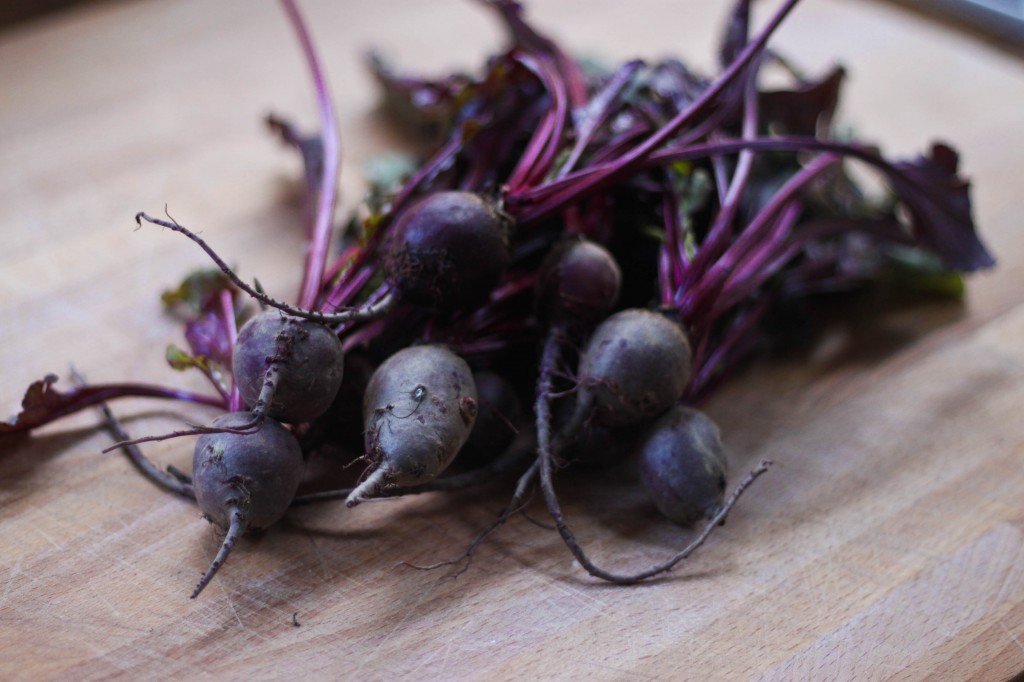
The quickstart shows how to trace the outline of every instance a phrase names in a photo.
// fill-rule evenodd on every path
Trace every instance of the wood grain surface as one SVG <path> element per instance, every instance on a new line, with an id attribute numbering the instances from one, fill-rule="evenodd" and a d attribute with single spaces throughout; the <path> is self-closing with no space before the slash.
<path id="1" fill-rule="evenodd" d="M 814 73 L 842 60 L 850 73 L 842 119 L 895 155 L 913 155 L 937 138 L 954 141 L 975 187 L 976 219 L 1000 266 L 971 280 L 964 304 L 937 303 L 870 316 L 855 309 L 811 353 L 760 362 L 719 391 L 706 408 L 721 425 L 734 473 L 769 457 L 777 462 L 703 550 L 665 579 L 627 589 L 598 583 L 576 567 L 556 534 L 519 517 L 495 536 L 460 577 L 403 567 L 452 557 L 494 517 L 510 487 L 371 504 L 348 512 L 339 502 L 297 510 L 263 537 L 245 541 L 198 601 L 187 597 L 221 540 L 193 506 L 144 482 L 120 454 L 99 454 L 110 441 L 91 410 L 0 448 L 0 679 L 443 679 L 736 680 L 1005 679 L 1024 669 L 1024 235 L 1021 225 L 1024 64 L 1006 53 L 881 2 L 819 0 L 798 7 L 773 44 Z M 272 2 L 103 2 L 0 33 L 0 414 L 14 413 L 25 385 L 51 371 L 67 379 L 72 364 L 92 381 L 139 380 L 200 388 L 197 378 L 170 370 L 162 358 L 167 342 L 181 342 L 178 325 L 161 312 L 158 293 L 207 261 L 192 243 L 157 227 L 134 230 L 134 212 L 169 210 L 270 291 L 289 297 L 298 285 L 302 243 L 297 160 L 267 134 L 261 117 L 273 110 L 315 127 L 313 88 L 281 9 Z M 375 92 L 360 55 L 372 45 L 426 74 L 476 66 L 503 43 L 498 27 L 479 5 L 461 0 L 306 0 L 304 5 L 328 72 L 343 135 L 342 213 L 359 204 L 362 164 L 397 143 L 374 117 Z M 577 52 L 617 59 L 678 54 L 709 70 L 726 5 L 699 0 L 549 0 L 533 2 L 531 17 Z M 627 470 L 563 485 L 567 511 L 584 543 L 600 561 L 619 568 L 640 566 L 684 544 L 689 534 L 660 521 Z M 161 432 L 211 413 L 147 401 L 124 401 L 117 407 L 133 433 Z M 145 450 L 160 465 L 190 466 L 191 443 L 170 441 Z"/>

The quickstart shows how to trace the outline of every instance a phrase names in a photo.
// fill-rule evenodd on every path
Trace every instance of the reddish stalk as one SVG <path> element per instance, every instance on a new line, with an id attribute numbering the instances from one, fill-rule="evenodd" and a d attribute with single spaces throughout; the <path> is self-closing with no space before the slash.
<path id="1" fill-rule="evenodd" d="M 518 55 L 515 59 L 539 78 L 552 98 L 551 106 L 535 133 L 507 182 L 509 192 L 514 193 L 541 182 L 550 170 L 559 149 L 569 109 L 565 84 L 555 68 L 543 57 L 535 58 L 529 55 Z"/>
<path id="2" fill-rule="evenodd" d="M 735 81 L 763 50 L 771 35 L 799 0 L 787 0 L 771 18 L 755 39 L 748 43 L 740 54 L 711 86 L 707 89 L 689 106 L 636 147 L 619 159 L 600 168 L 587 170 L 567 176 L 564 181 L 573 180 L 567 190 L 548 195 L 530 210 L 525 211 L 522 220 L 539 220 L 557 213 L 568 203 L 576 201 L 582 196 L 595 192 L 642 167 L 646 159 L 659 147 L 712 106 Z"/>
<path id="3" fill-rule="evenodd" d="M 337 186 L 339 171 L 339 140 L 334 111 L 323 72 L 309 33 L 295 0 L 280 0 L 299 40 L 314 83 L 321 121 L 321 136 L 323 147 L 323 163 L 316 214 L 308 245 L 306 264 L 298 302 L 300 308 L 311 309 L 315 307 L 322 284 L 329 244 L 331 227 L 337 196 Z"/>
<path id="4" fill-rule="evenodd" d="M 719 211 L 700 250 L 694 257 L 692 265 L 687 269 L 684 277 L 677 281 L 690 284 L 702 275 L 706 269 L 726 248 L 729 236 L 754 160 L 754 152 L 748 149 L 740 152 L 734 172 L 723 197 Z M 747 82 L 744 97 L 744 112 L 742 128 L 742 137 L 747 140 L 755 138 L 757 134 L 758 111 L 757 107 L 758 93 L 756 86 L 760 63 L 754 65 L 747 77 Z"/>
<path id="5" fill-rule="evenodd" d="M 220 300 L 225 321 L 225 325 L 228 332 L 229 352 L 229 356 L 233 355 L 237 340 L 237 329 L 234 306 L 233 297 L 232 293 L 228 290 L 222 291 Z M 228 412 L 238 412 L 241 408 L 241 402 L 240 393 L 236 382 L 232 379 L 231 389 L 228 398 Z"/>
<path id="6" fill-rule="evenodd" d="M 613 109 L 613 105 L 623 90 L 643 64 L 640 60 L 634 60 L 623 65 L 585 108 L 596 108 L 576 132 L 576 141 L 569 155 L 555 177 L 560 179 L 568 175 L 576 165 L 598 128 L 607 120 Z"/>

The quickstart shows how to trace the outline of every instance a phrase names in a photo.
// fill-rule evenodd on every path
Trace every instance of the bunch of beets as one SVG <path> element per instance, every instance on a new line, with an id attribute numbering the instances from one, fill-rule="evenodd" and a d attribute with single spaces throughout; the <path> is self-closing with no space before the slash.
<path id="1" fill-rule="evenodd" d="M 892 161 L 862 142 L 835 138 L 832 123 L 845 73 L 837 67 L 818 79 L 806 78 L 765 44 L 797 2 L 785 0 L 758 32 L 749 30 L 750 0 L 736 3 L 720 45 L 721 72 L 712 79 L 696 74 L 679 61 L 629 62 L 611 70 L 580 63 L 528 24 L 515 0 L 486 0 L 509 34 L 509 50 L 490 58 L 478 76 L 456 74 L 433 80 L 397 74 L 376 56 L 369 60 L 384 93 L 384 110 L 412 131 L 426 153 L 419 165 L 393 165 L 373 176 L 363 210 L 341 227 L 333 224 L 339 143 L 327 88 L 309 36 L 293 0 L 283 0 L 312 71 L 322 120 L 321 131 L 308 136 L 274 116 L 269 125 L 303 156 L 309 203 L 309 241 L 300 293 L 294 303 L 280 301 L 237 277 L 207 243 L 179 223 L 138 213 L 135 220 L 164 226 L 194 240 L 219 267 L 191 274 L 178 289 L 163 294 L 168 310 L 183 317 L 189 349 L 168 348 L 171 366 L 205 373 L 214 393 L 198 394 L 150 384 L 84 384 L 59 392 L 52 375 L 28 388 L 21 413 L 0 426 L 0 435 L 26 431 L 92 405 L 102 407 L 123 451 L 156 484 L 195 501 L 208 519 L 226 532 L 222 548 L 191 596 L 208 584 L 243 532 L 267 528 L 294 505 L 343 498 L 349 507 L 369 499 L 462 488 L 507 476 L 520 477 L 501 517 L 467 547 L 460 561 L 521 507 L 538 484 L 557 530 L 585 571 L 606 581 L 632 583 L 667 571 L 698 547 L 767 464 L 758 465 L 726 498 L 726 463 L 716 425 L 692 405 L 710 392 L 737 363 L 789 333 L 801 312 L 864 288 L 958 295 L 963 273 L 994 265 L 973 226 L 967 182 L 957 175 L 958 153 L 941 143 L 914 160 Z M 660 564 L 630 575 L 608 572 L 588 559 L 563 517 L 553 485 L 553 473 L 574 464 L 614 461 L 636 456 L 641 478 L 661 513 L 680 525 L 708 521 L 690 545 Z M 224 411 L 210 425 L 131 440 L 105 403 L 122 396 L 152 396 L 208 405 Z M 140 453 L 138 443 L 183 435 L 197 435 L 192 474 L 156 467 Z M 326 463 L 362 463 L 350 488 L 335 489 L 306 471 Z M 871 167 L 888 189 L 869 195 L 846 169 L 848 160 Z M 760 87 L 759 74 L 766 66 L 784 73 L 790 86 L 770 91 Z"/>

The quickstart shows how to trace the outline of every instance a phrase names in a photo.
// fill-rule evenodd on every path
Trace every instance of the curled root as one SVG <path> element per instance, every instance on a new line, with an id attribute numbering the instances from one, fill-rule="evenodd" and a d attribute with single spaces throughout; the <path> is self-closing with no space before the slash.
<path id="1" fill-rule="evenodd" d="M 143 212 L 138 212 L 135 217 L 136 223 L 141 226 L 142 220 L 169 229 L 184 235 L 201 247 L 234 285 L 264 305 L 272 307 L 294 316 L 319 322 L 325 324 L 337 324 L 350 321 L 376 319 L 387 313 L 394 305 L 396 301 L 395 297 L 389 293 L 372 305 L 330 313 L 296 307 L 271 297 L 258 288 L 250 285 L 239 277 L 215 251 L 198 235 L 173 220 L 165 220 L 154 218 Z"/>

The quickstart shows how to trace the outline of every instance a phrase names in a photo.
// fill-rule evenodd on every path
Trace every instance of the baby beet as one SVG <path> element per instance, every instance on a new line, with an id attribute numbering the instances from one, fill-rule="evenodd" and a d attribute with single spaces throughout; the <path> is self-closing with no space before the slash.
<path id="1" fill-rule="evenodd" d="M 660 512 L 670 520 L 683 525 L 690 525 L 704 518 L 713 518 L 723 505 L 727 466 L 723 451 L 718 426 L 700 410 L 678 405 L 653 423 L 641 438 L 639 445 L 639 458 L 641 478 Z"/>
<path id="2" fill-rule="evenodd" d="M 505 222 L 492 206 L 477 194 L 459 191 L 443 191 L 426 196 L 400 215 L 393 227 L 393 236 L 386 259 L 386 270 L 402 301 L 447 310 L 466 308 L 485 301 L 502 276 L 510 261 Z"/>
<path id="3" fill-rule="evenodd" d="M 226 432 L 204 434 L 197 439 L 193 459 L 193 485 L 197 502 L 206 517 L 214 524 L 227 531 L 222 547 L 192 594 L 193 599 L 202 591 L 226 560 L 238 538 L 247 530 L 261 530 L 271 525 L 283 516 L 295 494 L 303 472 L 304 463 L 299 443 L 290 431 L 272 419 L 264 419 L 255 431 L 243 434 Z M 242 428 L 252 423 L 249 412 L 236 412 L 223 415 L 212 422 L 214 428 Z"/>
<path id="4" fill-rule="evenodd" d="M 477 392 L 471 372 L 466 362 L 442 345 L 424 345 L 405 348 L 390 357 L 376 369 L 366 389 L 363 404 L 366 453 L 374 468 L 364 481 L 345 500 L 350 507 L 376 495 L 382 488 L 422 484 L 437 476 L 450 464 L 467 439 L 476 419 L 477 409 Z"/>
<path id="5" fill-rule="evenodd" d="M 330 329 L 319 323 L 289 316 L 274 309 L 253 317 L 240 329 L 232 360 L 233 373 L 243 401 L 255 410 L 266 387 L 269 397 L 263 396 L 265 413 L 272 418 L 291 423 L 300 423 L 314 420 L 327 410 L 338 392 L 343 376 L 344 356 L 340 340 Z"/>
<path id="6" fill-rule="evenodd" d="M 329 409 L 312 423 L 301 439 L 304 451 L 308 453 L 322 443 L 327 442 L 353 452 L 362 452 L 363 443 L 362 396 L 377 365 L 363 353 L 357 351 L 346 354 L 344 376 L 336 396 Z"/>
<path id="7" fill-rule="evenodd" d="M 552 249 L 541 269 L 538 291 L 541 313 L 550 317 L 551 321 L 541 358 L 537 394 L 545 406 L 535 405 L 536 424 L 538 432 L 551 432 L 550 407 L 555 376 L 562 357 L 563 347 L 568 341 L 576 342 L 613 308 L 618 298 L 621 284 L 621 271 L 613 255 L 601 245 L 585 239 L 573 238 L 564 241 Z M 593 404 L 592 395 L 584 391 L 582 385 L 573 415 L 559 424 L 558 437 L 553 445 L 557 451 L 579 436 L 579 431 L 592 415 Z M 546 449 L 549 438 L 542 438 L 540 442 L 540 450 Z M 555 455 L 541 453 L 542 457 Z"/>
<path id="8" fill-rule="evenodd" d="M 522 405 L 514 387 L 502 376 L 490 371 L 475 372 L 473 376 L 478 396 L 478 412 L 474 425 L 466 442 L 458 454 L 458 465 L 473 468 L 488 464 L 504 452 L 511 444 L 517 434 L 522 418 Z"/>
<path id="9" fill-rule="evenodd" d="M 554 249 L 542 268 L 541 291 L 541 307 L 558 322 L 571 321 L 588 322 L 602 317 L 612 310 L 618 298 L 622 280 L 621 270 L 613 255 L 602 246 L 589 240 L 573 239 Z"/>
<path id="10" fill-rule="evenodd" d="M 682 397 L 691 375 L 691 350 L 685 335 L 678 325 L 657 313 L 640 309 L 628 309 L 610 316 L 597 327 L 586 345 L 579 367 L 580 387 L 579 406 L 583 409 L 593 409 L 598 422 L 610 426 L 621 426 L 639 423 L 666 410 Z"/>

